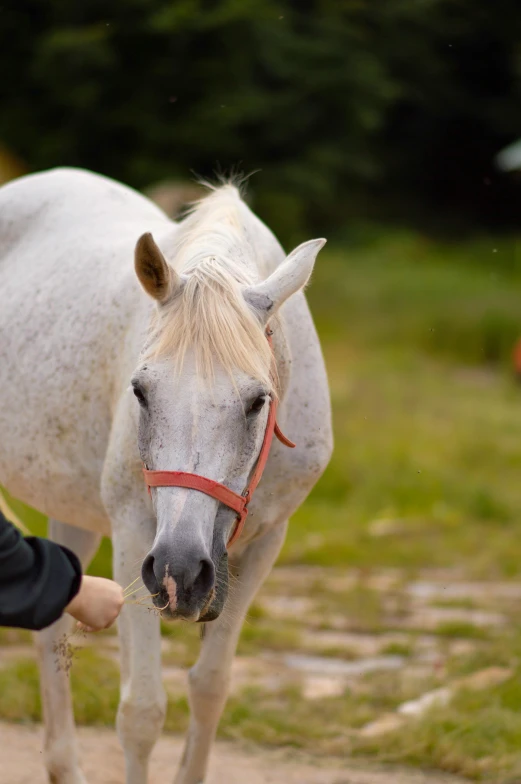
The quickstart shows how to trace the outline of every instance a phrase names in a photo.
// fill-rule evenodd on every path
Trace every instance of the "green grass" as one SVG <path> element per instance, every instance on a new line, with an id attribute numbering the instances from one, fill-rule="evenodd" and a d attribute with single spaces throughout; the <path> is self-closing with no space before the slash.
<path id="1" fill-rule="evenodd" d="M 412 643 L 402 642 L 391 642 L 382 646 L 379 652 L 380 655 L 392 655 L 408 657 L 412 655 L 414 651 L 414 646 Z"/>
<path id="2" fill-rule="evenodd" d="M 36 662 L 31 659 L 21 659 L 17 662 L 0 669 L 0 715 L 4 720 L 13 721 L 39 721 L 41 717 L 41 707 L 38 670 Z"/>
<path id="3" fill-rule="evenodd" d="M 393 762 L 399 761 L 433 767 L 481 781 L 514 784 L 521 779 L 521 690 L 519 673 L 500 686 L 480 692 L 460 691 L 448 707 L 434 709 L 422 720 L 408 724 L 406 731 L 394 732 L 375 742 L 359 741 L 353 749 L 363 754 L 373 753 L 380 761 Z"/>
<path id="4" fill-rule="evenodd" d="M 78 724 L 113 726 L 116 718 L 116 713 L 119 700 L 119 671 L 114 662 L 90 649 L 84 649 L 75 653 L 70 673 L 75 719 Z M 37 663 L 31 659 L 23 659 L 0 669 L 0 715 L 3 719 L 13 721 L 41 721 L 42 716 Z M 172 731 L 181 731 L 185 729 L 188 715 L 188 705 L 186 699 L 170 698 L 168 706 L 166 728 Z"/>
<path id="5" fill-rule="evenodd" d="M 248 740 L 267 745 L 311 749 L 322 755 L 375 755 L 380 761 L 401 762 L 435 767 L 468 776 L 473 779 L 514 784 L 521 769 L 519 750 L 521 742 L 521 672 L 503 684 L 480 692 L 461 691 L 448 708 L 432 710 L 425 719 L 407 724 L 407 729 L 373 741 L 361 740 L 355 731 L 382 713 L 395 709 L 399 703 L 416 695 L 417 691 L 406 688 L 397 673 L 368 675 L 356 693 L 345 692 L 344 696 L 311 701 L 303 699 L 298 688 L 292 685 L 273 691 L 250 687 L 229 700 L 219 730 L 221 738 Z M 71 673 L 74 709 L 78 724 L 114 725 L 119 687 L 117 669 L 113 662 L 89 650 L 83 650 L 75 658 Z M 0 669 L 0 716 L 12 721 L 41 720 L 41 709 L 36 662 L 29 660 L 22 660 Z M 169 696 L 165 728 L 179 733 L 186 729 L 188 717 L 187 698 Z"/>
<path id="6" fill-rule="evenodd" d="M 448 621 L 438 625 L 435 630 L 436 634 L 443 637 L 461 638 L 482 640 L 485 639 L 489 639 L 490 634 L 486 628 L 477 626 L 469 622 L 461 621 Z"/>
<path id="7" fill-rule="evenodd" d="M 438 608 L 472 610 L 479 609 L 479 604 L 473 599 L 469 598 L 441 599 L 434 599 L 430 604 L 430 606 Z"/>
<path id="8" fill-rule="evenodd" d="M 6 628 L 0 627 L 0 646 L 17 645 L 30 643 L 32 638 L 31 632 L 25 630 L 14 628 Z"/>
<path id="9" fill-rule="evenodd" d="M 322 481 L 293 519 L 281 560 L 287 563 L 417 567 L 460 564 L 477 576 L 517 576 L 521 567 L 521 541 L 517 535 L 519 508 L 518 476 L 521 465 L 521 389 L 510 373 L 510 354 L 515 340 L 521 335 L 521 281 L 517 262 L 498 267 L 498 257 L 510 259 L 518 252 L 514 242 L 492 255 L 493 242 L 447 249 L 419 238 L 394 236 L 362 248 L 357 247 L 319 257 L 315 281 L 309 292 L 325 351 L 334 405 L 335 455 Z M 400 519 L 402 532 L 382 538 L 371 535 L 370 523 L 381 518 Z M 491 343 L 490 325 L 497 324 L 497 339 Z"/>
<path id="10" fill-rule="evenodd" d="M 246 689 L 239 695 L 229 700 L 220 729 L 220 737 L 249 739 L 276 745 L 305 746 L 309 740 L 325 741 L 331 736 L 337 735 L 349 715 L 349 726 L 360 725 L 374 715 L 366 698 L 356 699 L 348 696 L 311 704 L 300 696 L 299 690 L 292 686 L 271 693 L 261 689 Z M 80 724 L 114 725 L 117 707 L 119 686 L 118 673 L 114 663 L 91 651 L 84 650 L 76 656 L 71 671 L 71 683 L 76 721 Z M 41 710 L 37 665 L 33 660 L 22 660 L 0 670 L 0 716 L 12 721 L 41 720 Z M 187 725 L 188 705 L 185 697 L 169 697 L 165 726 L 168 731 L 184 731 Z M 332 707 L 334 722 L 324 725 L 324 720 L 330 712 Z"/>
<path id="11" fill-rule="evenodd" d="M 503 631 L 484 641 L 475 646 L 472 652 L 449 657 L 446 662 L 448 676 L 451 678 L 469 674 L 490 667 L 514 668 L 516 672 L 521 665 L 521 628 L 519 623 L 513 624 Z"/>
<path id="12" fill-rule="evenodd" d="M 323 619 L 323 623 L 327 629 L 329 615 L 341 614 L 347 618 L 351 629 L 362 632 L 377 632 L 382 629 L 383 611 L 382 593 L 358 583 L 350 590 L 338 592 L 324 592 L 320 600 L 319 605 Z"/>
<path id="13" fill-rule="evenodd" d="M 309 296 L 328 366 L 334 412 L 335 454 L 322 480 L 292 520 L 280 563 L 357 567 L 365 574 L 377 574 L 382 567 L 398 567 L 405 579 L 428 567 L 457 567 L 469 578 L 504 579 L 521 577 L 521 386 L 511 371 L 511 349 L 521 334 L 521 248 L 515 239 L 478 238 L 473 242 L 446 245 L 412 233 L 370 229 L 352 231 L 349 244 L 321 252 Z M 370 675 L 360 693 L 307 702 L 294 686 L 274 692 L 251 690 L 230 699 L 220 729 L 221 736 L 248 738 L 269 744 L 300 746 L 323 753 L 355 753 L 456 772 L 481 780 L 505 784 L 521 781 L 521 670 L 513 679 L 479 694 L 461 693 L 450 707 L 435 710 L 403 732 L 370 743 L 356 738 L 355 729 L 412 695 L 396 674 Z M 476 645 L 472 653 L 446 659 L 447 674 L 454 677 L 488 666 L 520 666 L 521 644 L 513 607 L 510 628 L 489 630 L 466 623 L 443 624 L 435 631 L 444 647 L 461 638 Z M 112 724 L 116 704 L 117 680 L 113 665 L 102 667 L 83 653 L 72 668 L 78 720 Z M 357 630 L 384 631 L 386 620 L 381 597 L 361 581 L 353 590 L 338 593 L 318 584 L 313 591 L 324 613 L 344 613 Z M 0 670 L 0 716 L 23 720 L 40 716 L 34 663 L 20 662 Z M 239 652 L 253 656 L 265 650 L 288 650 L 300 647 L 300 621 L 275 623 L 264 610 L 255 605 L 241 635 Z M 175 643 L 169 661 L 183 665 L 194 659 L 198 645 L 196 631 L 168 624 L 163 630 Z M 171 698 L 166 727 L 180 731 L 187 723 L 187 700 Z M 90 572 L 110 575 L 110 545 L 105 539 Z M 14 502 L 15 509 L 37 534 L 44 531 L 44 518 Z M 385 653 L 414 655 L 414 634 L 410 643 L 386 646 Z M 377 534 L 376 520 L 393 520 L 386 532 Z"/>
<path id="14" fill-rule="evenodd" d="M 81 724 L 110 724 L 114 721 L 119 697 L 119 676 L 117 667 L 112 661 L 95 653 L 90 649 L 75 653 L 70 674 L 76 720 Z M 14 721 L 41 720 L 41 705 L 39 689 L 38 669 L 35 661 L 31 659 L 23 659 L 0 669 L 0 715 L 5 719 Z"/>
<path id="15" fill-rule="evenodd" d="M 348 692 L 344 696 L 310 702 L 302 698 L 297 686 L 289 686 L 276 690 L 247 688 L 229 700 L 220 728 L 220 737 L 248 739 L 272 745 L 287 745 L 304 747 L 311 741 L 319 742 L 320 750 L 326 751 L 331 738 L 336 738 L 343 729 L 355 728 L 372 719 L 382 707 L 395 707 L 403 695 L 395 677 L 387 678 L 374 678 L 374 690 L 368 681 L 368 691 L 359 697 Z M 76 654 L 71 670 L 71 685 L 76 719 L 79 724 L 113 725 L 118 702 L 119 682 L 117 667 L 113 662 L 91 650 L 82 650 Z M 36 661 L 25 659 L 0 669 L 0 716 L 12 721 L 41 720 L 41 706 Z M 182 731 L 186 728 L 188 709 L 186 697 L 170 697 L 167 710 L 166 729 L 172 731 Z"/>
<path id="16" fill-rule="evenodd" d="M 290 623 L 286 621 L 282 624 L 273 620 L 252 618 L 248 618 L 242 628 L 237 652 L 242 655 L 255 655 L 264 650 L 284 651 L 298 650 L 301 646 L 301 625 L 297 622 Z"/>
<path id="17" fill-rule="evenodd" d="M 162 621 L 161 626 L 162 635 L 168 639 L 170 643 L 168 650 L 163 653 L 162 660 L 164 664 L 173 665 L 181 667 L 190 667 L 195 663 L 200 647 L 200 627 L 196 625 L 178 622 L 171 622 L 167 623 Z"/>
<path id="18" fill-rule="evenodd" d="M 366 702 L 347 693 L 343 697 L 318 700 L 311 702 L 303 699 L 297 687 L 288 687 L 272 692 L 257 688 L 247 689 L 238 696 L 230 698 L 223 717 L 219 731 L 221 737 L 229 739 L 243 739 L 266 745 L 313 749 L 319 753 L 327 754 L 339 737 L 343 737 L 345 748 L 347 734 L 353 729 L 362 725 L 373 717 L 374 713 Z"/>

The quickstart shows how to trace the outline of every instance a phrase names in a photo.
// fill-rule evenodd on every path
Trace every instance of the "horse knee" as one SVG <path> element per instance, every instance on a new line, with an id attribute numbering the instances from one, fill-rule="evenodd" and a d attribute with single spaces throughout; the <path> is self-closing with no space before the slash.
<path id="1" fill-rule="evenodd" d="M 166 695 L 163 693 L 154 700 L 145 704 L 128 699 L 123 698 L 120 703 L 117 716 L 117 730 L 123 747 L 133 747 L 138 756 L 147 756 L 154 745 L 162 730 L 166 713 Z"/>
<path id="2" fill-rule="evenodd" d="M 48 773 L 50 784 L 86 784 L 86 781 L 79 767 L 77 756 L 76 747 L 72 748 L 68 738 L 57 738 L 51 740 L 46 747 L 44 754 L 45 765 Z"/>
<path id="3" fill-rule="evenodd" d="M 189 678 L 190 702 L 191 708 L 193 713 L 196 718 L 209 720 L 220 714 L 228 693 L 230 678 L 228 672 L 224 673 L 219 670 L 213 669 L 205 671 L 198 669 L 196 665 L 189 670 L 188 680 Z"/>

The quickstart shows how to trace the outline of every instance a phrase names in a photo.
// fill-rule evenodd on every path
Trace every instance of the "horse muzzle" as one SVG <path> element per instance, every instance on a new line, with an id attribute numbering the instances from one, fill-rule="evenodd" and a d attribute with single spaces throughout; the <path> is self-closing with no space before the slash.
<path id="1" fill-rule="evenodd" d="M 210 555 L 202 549 L 196 549 L 177 551 L 170 545 L 162 545 L 158 542 L 142 562 L 142 579 L 153 598 L 154 604 L 166 619 L 180 618 L 191 621 L 197 621 L 210 604 L 215 594 L 216 570 Z"/>

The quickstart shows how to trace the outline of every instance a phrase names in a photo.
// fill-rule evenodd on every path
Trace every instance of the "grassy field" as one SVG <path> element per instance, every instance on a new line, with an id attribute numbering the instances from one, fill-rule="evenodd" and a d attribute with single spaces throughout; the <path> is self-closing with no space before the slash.
<path id="1" fill-rule="evenodd" d="M 345 614 L 354 630 L 382 635 L 382 653 L 413 656 L 418 634 L 414 629 L 401 642 L 384 642 L 385 633 L 393 629 L 386 610 L 389 597 L 371 586 L 372 576 L 394 569 L 403 585 L 432 569 L 457 569 L 465 579 L 484 581 L 513 580 L 521 577 L 521 386 L 512 374 L 511 351 L 521 332 L 521 245 L 510 239 L 489 239 L 446 245 L 409 233 L 365 231 L 359 231 L 340 247 L 328 248 L 320 255 L 309 297 L 324 346 L 332 390 L 336 445 L 333 460 L 320 484 L 292 521 L 280 561 L 287 569 L 327 568 L 336 574 L 355 569 L 360 577 L 352 589 L 337 591 L 324 579 L 309 587 L 324 619 L 328 611 Z M 356 734 L 359 727 L 441 682 L 435 678 L 411 685 L 394 672 L 366 676 L 360 689 L 348 689 L 341 695 L 308 702 L 294 684 L 270 692 L 252 686 L 231 697 L 220 730 L 222 736 L 312 749 L 327 754 L 356 754 L 450 770 L 473 778 L 504 784 L 521 780 L 521 622 L 515 601 L 505 610 L 506 624 L 495 629 L 458 621 L 438 625 L 432 632 L 444 654 L 445 679 L 492 665 L 508 667 L 513 673 L 505 682 L 474 693 L 462 691 L 449 706 L 434 709 L 407 730 L 367 741 Z M 72 673 L 78 720 L 90 723 L 111 723 L 117 701 L 117 670 L 115 664 L 100 669 L 93 651 L 81 655 Z M 267 651 L 305 650 L 304 620 L 280 623 L 261 607 L 256 604 L 241 638 L 240 654 L 255 657 Z M 40 716 L 34 663 L 24 660 L 0 669 L 0 715 L 16 720 Z M 197 655 L 196 630 L 168 627 L 175 662 L 186 665 Z M 184 696 L 171 696 L 167 728 L 178 731 L 185 725 L 187 709 Z M 110 567 L 110 547 L 104 543 L 90 571 L 106 575 Z M 42 520 L 14 504 L 34 530 L 42 531 Z M 320 654 L 349 658 L 348 651 L 323 647 Z M 450 647 L 454 639 L 472 644 L 464 654 Z M 471 610 L 474 599 L 444 604 Z M 406 600 L 398 585 L 396 597 Z"/>
<path id="2" fill-rule="evenodd" d="M 327 473 L 308 502 L 293 519 L 283 559 L 287 562 L 400 566 L 410 568 L 463 563 L 465 568 L 483 576 L 519 574 L 521 541 L 517 531 L 520 507 L 519 470 L 521 463 L 521 386 L 512 378 L 511 349 L 521 333 L 521 260 L 516 244 L 489 240 L 460 247 L 446 247 L 406 234 L 354 245 L 322 257 L 309 296 L 324 345 L 334 406 L 335 454 Z M 378 540 L 368 536 L 368 526 L 381 519 L 399 520 L 404 533 L 383 549 Z"/>

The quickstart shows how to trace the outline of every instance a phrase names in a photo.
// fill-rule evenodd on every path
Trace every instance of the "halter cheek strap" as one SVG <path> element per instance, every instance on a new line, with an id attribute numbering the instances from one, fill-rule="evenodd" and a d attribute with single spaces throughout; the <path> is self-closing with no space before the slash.
<path id="1" fill-rule="evenodd" d="M 144 479 L 149 491 L 153 487 L 165 487 L 170 486 L 181 487 L 202 492 L 216 499 L 236 512 L 237 518 L 235 526 L 227 545 L 229 549 L 239 537 L 244 527 L 248 513 L 248 505 L 254 492 L 262 477 L 268 458 L 274 434 L 282 444 L 290 448 L 294 448 L 295 444 L 283 435 L 276 421 L 278 403 L 275 399 L 271 398 L 267 423 L 262 446 L 259 455 L 258 459 L 248 484 L 241 496 L 222 484 L 197 474 L 175 471 L 155 471 L 143 468 Z M 267 339 L 272 347 L 271 332 L 267 332 Z"/>

